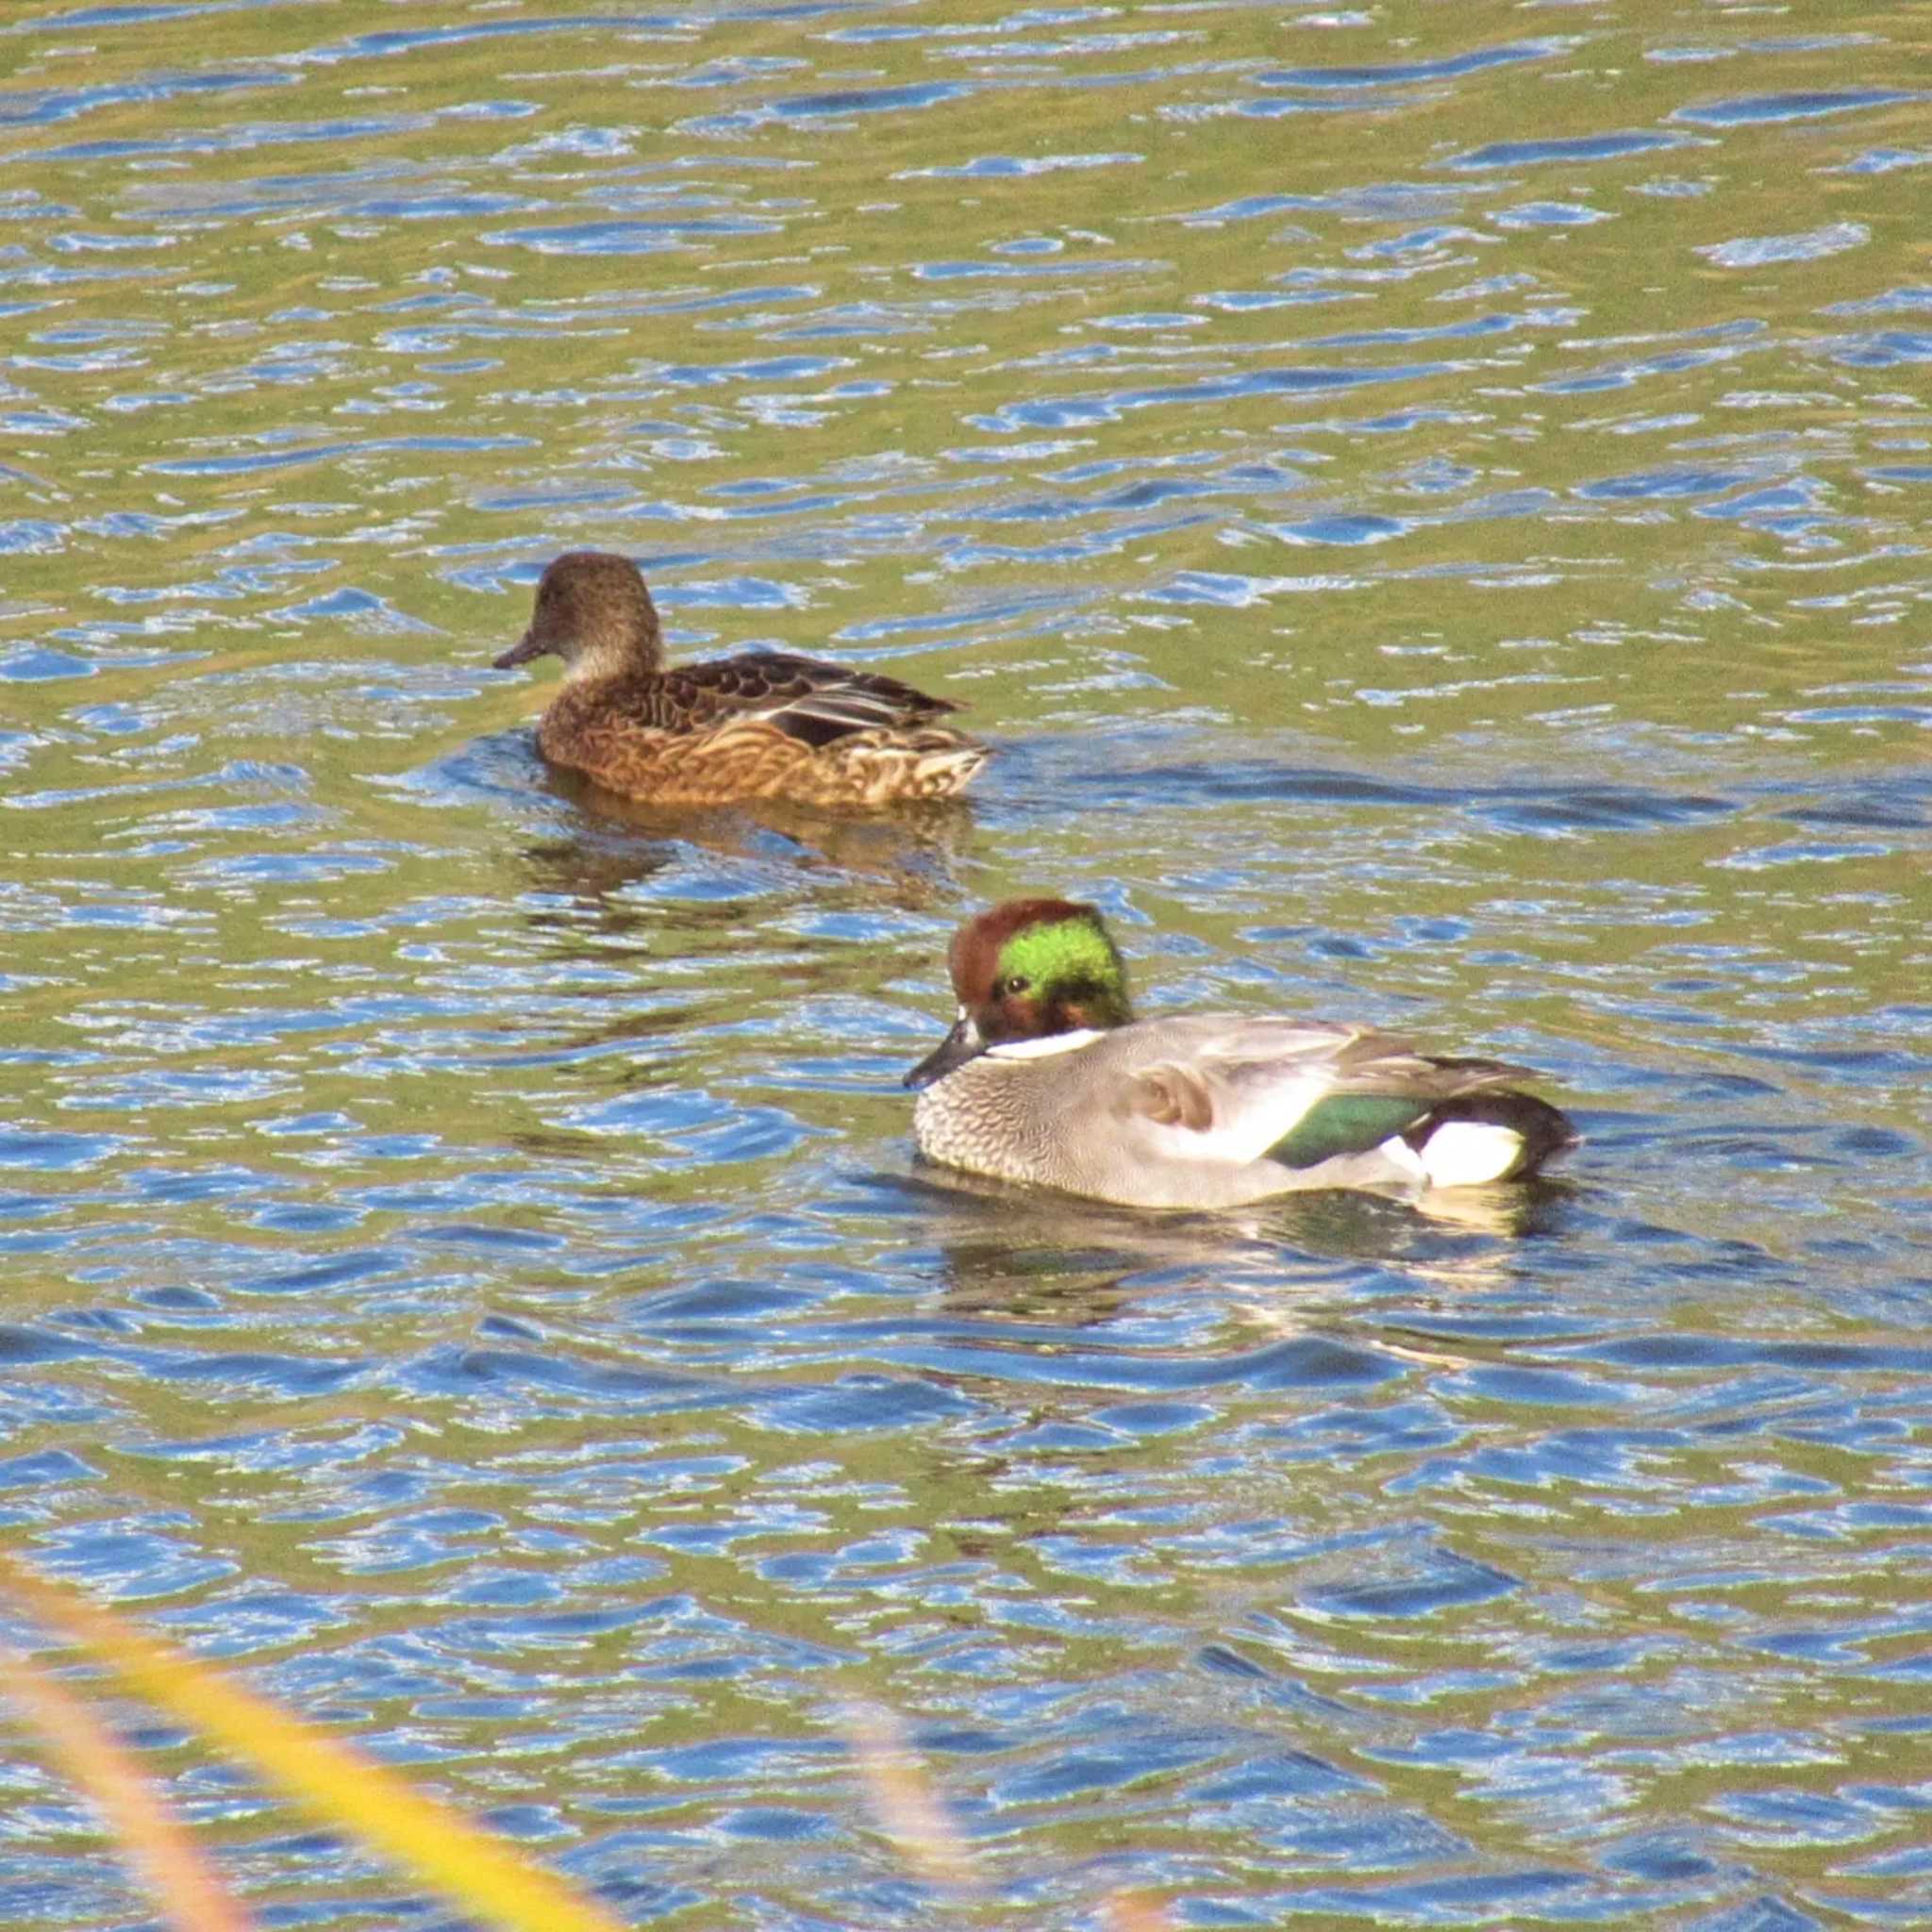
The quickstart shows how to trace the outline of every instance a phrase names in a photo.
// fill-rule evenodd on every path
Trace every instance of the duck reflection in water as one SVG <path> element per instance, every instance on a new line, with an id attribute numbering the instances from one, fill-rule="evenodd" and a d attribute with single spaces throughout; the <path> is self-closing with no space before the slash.
<path id="1" fill-rule="evenodd" d="M 559 1051 L 675 1041 L 687 1050 L 707 1027 L 736 1025 L 752 1010 L 768 1011 L 778 1028 L 783 1002 L 848 992 L 855 954 L 849 933 L 900 912 L 926 916 L 958 894 L 951 869 L 972 818 L 960 802 L 908 805 L 861 818 L 771 802 L 672 810 L 616 797 L 569 774 L 550 773 L 547 788 L 575 808 L 566 835 L 526 844 L 515 858 L 525 881 L 514 911 L 547 962 L 601 969 L 558 998 L 579 996 L 586 1022 L 570 1030 Z M 617 1017 L 588 1020 L 589 1009 L 612 1005 L 610 967 L 621 963 L 627 984 Z M 624 1085 L 660 1084 L 666 1070 L 657 1059 L 627 1074 Z M 774 1032 L 773 1055 L 781 1058 L 789 1033 Z"/>
<path id="2" fill-rule="evenodd" d="M 547 789 L 575 807 L 579 821 L 571 835 L 526 846 L 521 855 L 538 893 L 570 902 L 567 922 L 551 907 L 533 908 L 527 915 L 532 925 L 580 924 L 584 910 L 595 911 L 609 931 L 630 929 L 655 916 L 645 888 L 665 875 L 682 873 L 744 921 L 744 898 L 763 894 L 784 899 L 806 893 L 824 909 L 931 911 L 956 895 L 954 866 L 972 825 L 971 808 L 958 800 L 908 805 L 858 817 L 769 800 L 691 808 L 667 808 L 620 797 L 568 773 L 551 773 Z M 679 917 L 693 916 L 702 894 L 677 892 Z"/>
<path id="3" fill-rule="evenodd" d="M 1341 1190 L 1285 1196 L 1239 1209 L 1147 1213 L 936 1167 L 923 1167 L 911 1174 L 877 1174 L 869 1181 L 879 1203 L 921 1230 L 910 1238 L 937 1249 L 940 1298 L 953 1313 L 1042 1319 L 1080 1326 L 1108 1323 L 1135 1303 L 1194 1284 L 1266 1311 L 1269 1326 L 1303 1327 L 1292 1308 L 1317 1295 L 1326 1304 L 1356 1275 L 1356 1265 L 1398 1269 L 1421 1291 L 1452 1298 L 1506 1289 L 1517 1269 L 1517 1244 L 1558 1232 L 1575 1186 L 1557 1179 L 1465 1189 L 1407 1199 Z"/>

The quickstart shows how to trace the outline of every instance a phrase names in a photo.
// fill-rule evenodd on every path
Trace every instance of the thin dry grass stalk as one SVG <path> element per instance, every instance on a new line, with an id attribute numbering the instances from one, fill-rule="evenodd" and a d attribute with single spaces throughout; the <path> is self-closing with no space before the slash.
<path id="1" fill-rule="evenodd" d="M 975 1889 L 978 1879 L 970 1853 L 951 1821 L 922 1762 L 911 1751 L 895 1718 L 889 1711 L 866 1704 L 848 1707 L 842 1723 L 859 1775 L 876 1816 L 907 1863 L 930 1883 L 959 1892 Z"/>
<path id="2" fill-rule="evenodd" d="M 75 1787 L 92 1801 L 126 1857 L 152 1891 L 166 1919 L 184 1932 L 249 1932 L 250 1920 L 225 1891 L 212 1867 L 166 1807 L 151 1782 L 90 1709 L 53 1676 L 25 1659 L 0 1651 L 0 1689 L 24 1712 L 57 1757 Z"/>
<path id="3" fill-rule="evenodd" d="M 0 1583 L 41 1621 L 115 1674 L 126 1686 L 255 1769 L 271 1784 L 328 1825 L 343 1830 L 455 1904 L 477 1923 L 513 1932 L 618 1932 L 618 1923 L 543 1869 L 421 1794 L 396 1774 L 256 1696 L 209 1666 L 182 1657 L 76 1593 L 48 1582 L 0 1552 Z"/>

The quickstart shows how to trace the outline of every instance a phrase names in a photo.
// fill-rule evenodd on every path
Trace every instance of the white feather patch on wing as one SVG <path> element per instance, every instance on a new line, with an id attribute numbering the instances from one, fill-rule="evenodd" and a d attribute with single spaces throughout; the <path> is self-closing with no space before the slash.
<path id="1" fill-rule="evenodd" d="M 1422 1156 L 1397 1134 L 1383 1141 L 1374 1151 L 1389 1161 L 1404 1178 L 1410 1180 L 1419 1188 L 1430 1185 L 1433 1177 Z"/>
<path id="2" fill-rule="evenodd" d="M 1521 1156 L 1524 1137 L 1515 1129 L 1496 1124 L 1452 1121 L 1440 1125 L 1428 1137 L 1419 1153 L 1429 1184 L 1440 1187 L 1478 1185 L 1501 1178 Z"/>
<path id="3" fill-rule="evenodd" d="M 889 726 L 903 719 L 905 705 L 888 696 L 849 686 L 834 686 L 785 698 L 758 708 L 758 716 L 774 718 L 788 715 L 811 718 L 838 726 L 858 730 Z"/>
<path id="4" fill-rule="evenodd" d="M 1244 1166 L 1262 1158 L 1303 1120 L 1308 1109 L 1331 1091 L 1332 1083 L 1325 1071 L 1284 1077 L 1280 1067 L 1250 1062 L 1172 1070 L 1176 1076 L 1193 1075 L 1208 1091 L 1212 1118 L 1205 1127 L 1150 1122 L 1145 1129 L 1161 1146 L 1163 1158 Z M 1159 1065 L 1141 1070 L 1141 1079 L 1159 1078 L 1163 1071 Z"/>

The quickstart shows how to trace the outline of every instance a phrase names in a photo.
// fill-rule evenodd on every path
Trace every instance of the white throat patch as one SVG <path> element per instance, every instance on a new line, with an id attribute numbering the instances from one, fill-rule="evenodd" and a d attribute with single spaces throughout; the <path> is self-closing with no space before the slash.
<path id="1" fill-rule="evenodd" d="M 1102 1038 L 1102 1033 L 1095 1029 L 1077 1029 L 1070 1032 L 1037 1039 L 999 1043 L 987 1049 L 987 1057 L 1013 1060 L 1042 1058 L 1075 1050 Z"/>

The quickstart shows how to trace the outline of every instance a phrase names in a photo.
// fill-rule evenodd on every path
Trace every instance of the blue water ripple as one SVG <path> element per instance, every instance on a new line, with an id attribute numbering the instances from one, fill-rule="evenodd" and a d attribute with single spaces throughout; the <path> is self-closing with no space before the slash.
<path id="1" fill-rule="evenodd" d="M 1634 155 L 1674 149 L 1686 144 L 1688 138 L 1649 130 L 1637 129 L 1589 137 L 1495 142 L 1449 158 L 1438 165 L 1468 171 L 1524 167 L 1545 162 L 1585 162 L 1624 158 Z"/>
<path id="2" fill-rule="evenodd" d="M 1150 407 L 1221 401 L 1257 395 L 1342 391 L 1382 383 L 1420 379 L 1446 373 L 1446 365 L 1428 363 L 1375 369 L 1341 368 L 1262 369 L 1224 377 L 1203 378 L 1195 382 L 1123 391 L 1092 397 L 1058 397 L 1005 405 L 995 411 L 963 419 L 974 427 L 1003 433 L 1021 428 L 1091 427 L 1119 420 L 1124 414 Z"/>
<path id="3" fill-rule="evenodd" d="M 1701 125 L 1719 126 L 1807 119 L 1924 99 L 1924 95 L 1894 89 L 1801 91 L 1743 96 L 1675 110 L 1670 118 Z"/>
<path id="4" fill-rule="evenodd" d="M 1390 86 L 1447 79 L 1550 58 L 1565 49 L 1567 42 L 1552 40 L 1537 40 L 1506 43 L 1431 60 L 1374 65 L 1299 68 L 1264 72 L 1254 77 L 1261 85 L 1347 88 Z"/>
<path id="5" fill-rule="evenodd" d="M 120 1150 L 125 1143 L 121 1136 L 11 1128 L 0 1130 L 0 1167 L 56 1173 L 70 1173 L 90 1169 Z"/>
<path id="6" fill-rule="evenodd" d="M 217 95 L 271 87 L 297 86 L 298 75 L 268 66 L 254 70 L 207 71 L 148 76 L 132 83 L 114 83 L 76 89 L 18 90 L 0 93 L 0 125 L 48 125 L 77 118 L 99 108 L 165 100 L 177 95 Z"/>

